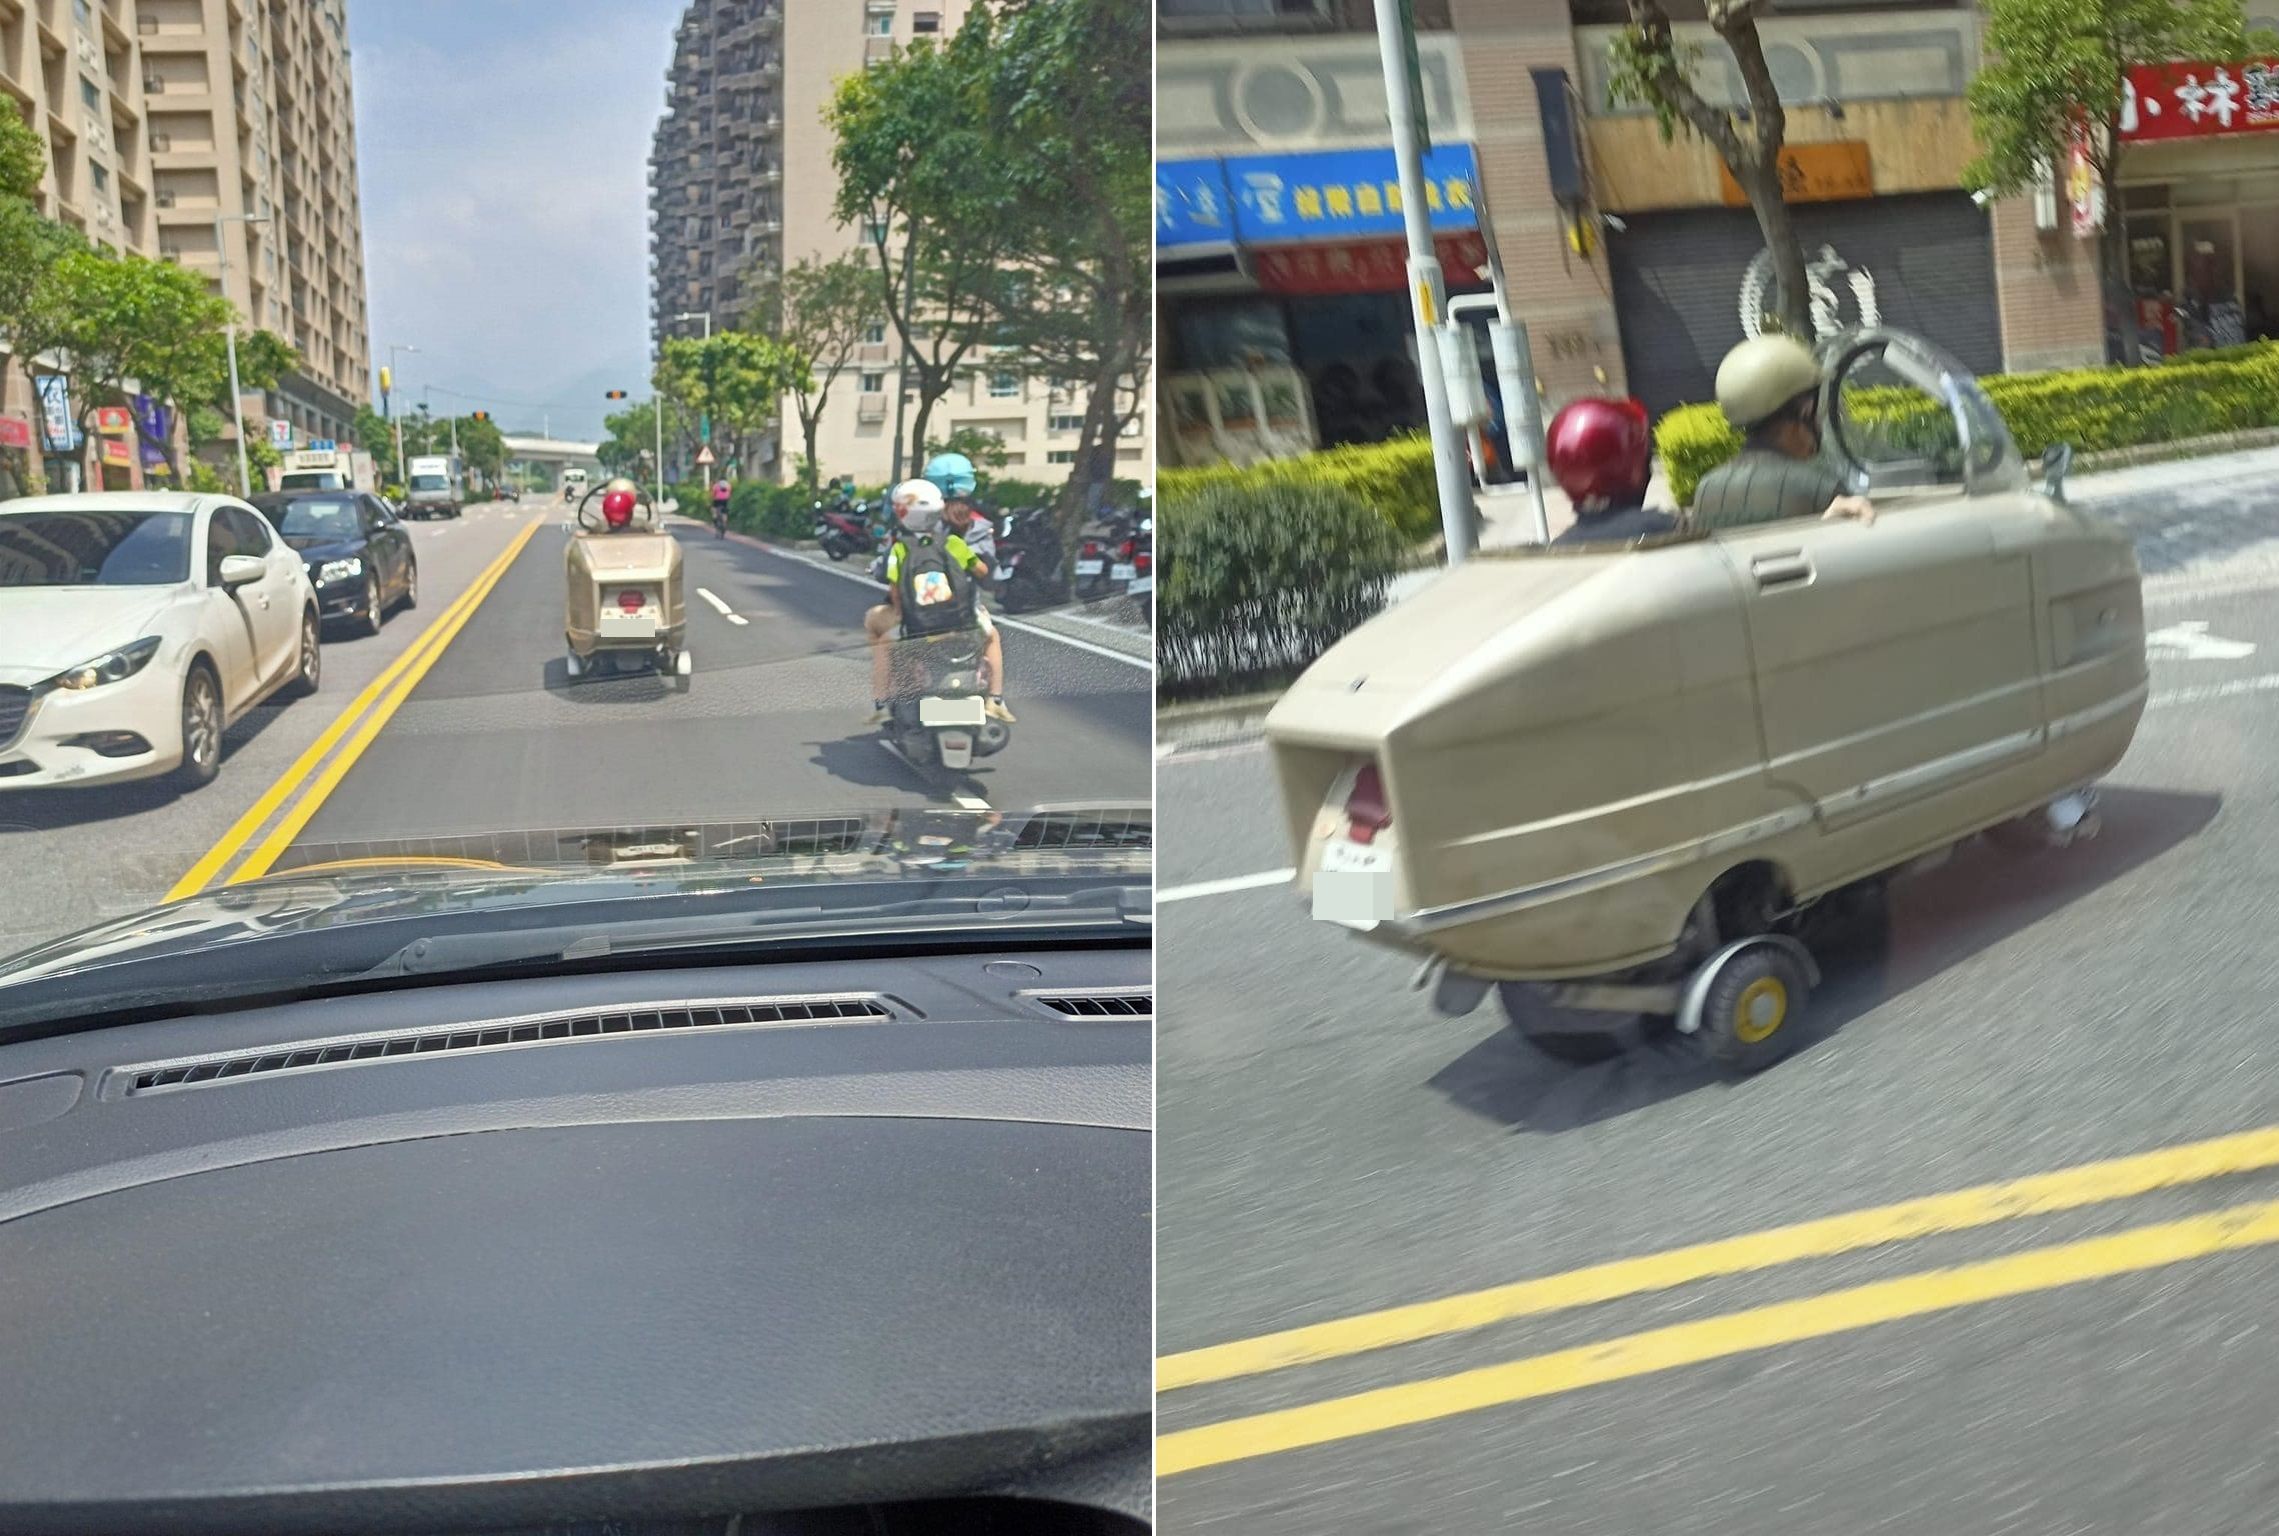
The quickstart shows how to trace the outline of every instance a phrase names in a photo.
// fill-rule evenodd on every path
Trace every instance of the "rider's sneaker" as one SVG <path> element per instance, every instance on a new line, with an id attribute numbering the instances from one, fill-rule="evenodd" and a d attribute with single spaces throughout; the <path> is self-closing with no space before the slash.
<path id="1" fill-rule="evenodd" d="M 985 712 L 989 717 L 1004 723 L 1016 723 L 1016 717 L 1000 695 L 985 701 Z"/>

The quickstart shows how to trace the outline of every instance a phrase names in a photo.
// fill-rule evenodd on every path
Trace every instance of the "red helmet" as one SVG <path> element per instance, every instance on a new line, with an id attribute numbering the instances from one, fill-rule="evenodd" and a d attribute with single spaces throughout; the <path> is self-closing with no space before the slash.
<path id="1" fill-rule="evenodd" d="M 1651 477 L 1651 447 L 1646 409 L 1638 400 L 1591 397 L 1572 401 L 1555 414 L 1546 433 L 1546 453 L 1550 474 L 1575 504 L 1597 499 L 1630 500 L 1643 495 Z"/>
<path id="2" fill-rule="evenodd" d="M 610 489 L 604 493 L 602 508 L 605 519 L 612 528 L 623 528 L 630 520 L 636 505 L 636 492 L 626 489 Z"/>

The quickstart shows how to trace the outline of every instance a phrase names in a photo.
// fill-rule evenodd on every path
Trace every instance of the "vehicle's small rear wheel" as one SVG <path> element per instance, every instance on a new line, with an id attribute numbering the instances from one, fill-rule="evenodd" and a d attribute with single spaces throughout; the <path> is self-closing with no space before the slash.
<path id="1" fill-rule="evenodd" d="M 1622 1054 L 1628 1045 L 1620 1027 L 1624 1016 L 1562 1007 L 1546 1001 L 1539 987 L 1525 983 L 1497 983 L 1498 999 L 1511 1029 L 1540 1053 L 1568 1064 L 1589 1065 L 1606 1061 Z"/>
<path id="2" fill-rule="evenodd" d="M 1709 1056 L 1721 1066 L 1743 1073 L 1759 1071 L 1783 1058 L 1795 1047 L 1811 983 L 1803 966 L 1790 950 L 1774 943 L 1760 943 L 1739 951 L 1722 962 L 1709 982 L 1701 1013 L 1700 1035 Z"/>
<path id="3" fill-rule="evenodd" d="M 294 697 L 305 697 L 317 693 L 321 682 L 321 646 L 318 617 L 313 610 L 305 610 L 301 626 L 298 664 L 292 690 Z"/>
<path id="4" fill-rule="evenodd" d="M 182 760 L 174 775 L 176 786 L 187 791 L 210 784 L 218 774 L 224 726 L 222 699 L 218 679 L 208 662 L 193 662 L 185 682 L 181 709 Z"/>
<path id="5" fill-rule="evenodd" d="M 380 633 L 384 623 L 385 613 L 377 569 L 367 570 L 362 610 L 358 618 L 357 627 L 360 632 L 369 636 L 375 636 Z"/>

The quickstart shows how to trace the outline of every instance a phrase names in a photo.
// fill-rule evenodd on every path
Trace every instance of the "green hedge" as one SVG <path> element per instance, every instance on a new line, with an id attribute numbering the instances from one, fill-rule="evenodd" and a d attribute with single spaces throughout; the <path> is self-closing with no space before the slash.
<path id="1" fill-rule="evenodd" d="M 1985 377 L 1980 382 L 2030 463 L 2053 443 L 2069 443 L 2078 453 L 2091 453 L 2279 425 L 2279 343 L 2257 343 L 2218 351 L 2186 354 L 2151 367 L 2108 367 Z M 1672 495 L 1679 505 L 1689 505 L 1703 475 L 1739 452 L 1740 440 L 1714 405 L 1686 405 L 1670 411 L 1656 426 L 1655 440 Z M 1903 389 L 1858 390 L 1847 402 L 1848 413 L 1875 424 L 1880 432 L 1913 436 L 1918 428 L 1933 426 L 1936 409 L 1919 393 Z"/>
<path id="2" fill-rule="evenodd" d="M 1285 682 L 1383 605 L 1386 584 L 1407 542 L 1379 512 L 1339 485 L 1287 476 L 1231 480 L 1166 476 L 1161 495 L 1162 594 L 1157 628 L 1158 686 L 1165 698 L 1239 692 Z"/>
<path id="3" fill-rule="evenodd" d="M 1377 514 L 1398 533 L 1405 546 L 1425 542 L 1441 530 L 1436 474 L 1429 437 L 1416 433 L 1380 444 L 1347 446 L 1250 467 L 1165 468 L 1159 476 L 1159 497 L 1167 506 L 1176 498 L 1189 500 L 1221 488 L 1257 489 L 1289 485 L 1321 485 L 1343 491 Z"/>

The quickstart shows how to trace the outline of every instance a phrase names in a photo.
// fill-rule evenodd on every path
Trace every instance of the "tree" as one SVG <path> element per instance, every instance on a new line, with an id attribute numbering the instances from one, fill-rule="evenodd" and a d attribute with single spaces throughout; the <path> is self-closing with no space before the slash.
<path id="1" fill-rule="evenodd" d="M 1778 290 L 1779 328 L 1799 337 L 1810 337 L 1808 278 L 1781 181 L 1780 156 L 1785 143 L 1786 119 L 1757 28 L 1757 17 L 1769 7 L 1769 0 L 1705 0 L 1709 26 L 1730 51 L 1745 90 L 1747 109 L 1738 111 L 1711 105 L 1700 93 L 1693 76 L 1703 50 L 1677 40 L 1661 0 L 1626 0 L 1629 20 L 1609 51 L 1609 90 L 1614 99 L 1652 106 L 1667 142 L 1682 128 L 1710 143 L 1745 194 L 1771 257 Z M 2171 0 L 2123 0 L 2127 3 L 2168 4 Z"/>
<path id="2" fill-rule="evenodd" d="M 1018 201 L 1008 260 L 1011 280 L 999 289 L 998 355 L 1032 376 L 1081 382 L 1087 398 L 1075 459 L 1055 513 L 1065 542 L 1114 472 L 1117 441 L 1143 403 L 1147 361 L 1153 334 L 1150 10 L 1118 0 L 1010 0 L 988 66 L 986 94 Z"/>
<path id="3" fill-rule="evenodd" d="M 920 457 L 921 464 L 940 454 L 949 453 L 962 454 L 980 468 L 1002 468 L 1008 463 L 1008 454 L 1001 436 L 994 432 L 970 426 L 963 426 L 952 431 L 947 438 L 927 441 L 924 445 Z"/>
<path id="4" fill-rule="evenodd" d="M 988 97 L 996 21 L 987 6 L 976 6 L 945 46 L 921 39 L 885 63 L 841 78 L 825 113 L 837 136 L 832 158 L 839 177 L 835 214 L 844 223 L 862 227 L 881 282 L 881 300 L 901 346 L 906 382 L 917 398 L 907 440 L 914 453 L 926 441 L 932 412 L 998 325 L 1009 277 L 1005 265 L 1020 210 L 1020 184 L 1035 174 L 1027 147 L 1000 138 L 1000 110 Z"/>
<path id="5" fill-rule="evenodd" d="M 247 393 L 272 389 L 283 377 L 299 368 L 301 359 L 297 349 L 277 334 L 264 329 L 241 332 L 236 342 L 239 383 Z"/>
<path id="6" fill-rule="evenodd" d="M 452 439 L 452 426 L 456 426 L 456 439 L 460 456 L 467 468 L 476 472 L 486 483 L 495 485 L 504 471 L 506 456 L 503 434 L 493 421 L 467 414 L 445 423 L 439 430 L 440 439 L 448 445 Z"/>
<path id="7" fill-rule="evenodd" d="M 888 322 L 881 280 L 866 255 L 849 253 L 825 261 L 804 258 L 777 282 L 756 285 L 755 319 L 767 326 L 795 363 L 789 385 L 805 446 L 800 478 L 810 492 L 816 489 L 819 474 L 817 445 L 820 422 L 832 387 L 874 329 Z"/>
<path id="8" fill-rule="evenodd" d="M 637 402 L 606 417 L 604 423 L 607 436 L 597 450 L 597 456 L 603 466 L 615 473 L 628 472 L 655 454 L 657 441 L 655 401 Z"/>
<path id="9" fill-rule="evenodd" d="M 762 431 L 776 417 L 796 370 L 796 360 L 775 341 L 750 332 L 720 331 L 705 339 L 681 337 L 665 340 L 653 385 L 691 415 L 709 416 L 714 427 L 715 453 L 722 436 L 740 438 Z"/>
<path id="10" fill-rule="evenodd" d="M 227 391 L 227 366 L 223 328 L 231 313 L 228 304 L 208 292 L 200 277 L 174 264 L 80 248 L 67 252 L 53 264 L 18 327 L 17 341 L 27 356 L 56 350 L 68 354 L 74 413 L 83 431 L 95 406 L 137 391 L 159 401 L 208 402 Z M 181 472 L 171 440 L 154 443 L 177 481 Z M 135 417 L 138 436 L 143 430 L 139 413 Z"/>
<path id="11" fill-rule="evenodd" d="M 2079 135 L 2105 201 L 2101 264 L 2109 301 L 2118 309 L 2125 362 L 2135 363 L 2140 357 L 2128 266 L 2128 248 L 2118 189 L 2124 149 L 2120 125 L 2129 94 L 2127 71 L 2133 66 L 2177 61 L 2230 62 L 2279 45 L 2265 34 L 2249 35 L 2240 0 L 2102 0 L 2085 7 L 2072 0 L 1988 0 L 1984 60 L 1967 96 L 1981 155 L 1963 173 L 1966 188 L 2000 195 L 2017 192 L 2069 158 L 2069 147 Z"/>
<path id="12" fill-rule="evenodd" d="M 46 168 L 45 146 L 37 131 L 19 116 L 14 105 L 0 107 L 0 195 L 30 201 L 36 199 Z"/>

